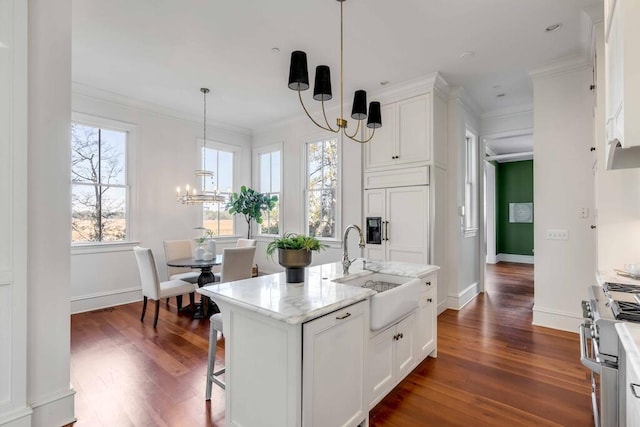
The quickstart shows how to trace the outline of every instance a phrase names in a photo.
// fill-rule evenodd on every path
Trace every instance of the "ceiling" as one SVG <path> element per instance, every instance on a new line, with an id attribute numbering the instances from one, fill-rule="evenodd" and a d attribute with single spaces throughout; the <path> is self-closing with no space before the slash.
<path id="1" fill-rule="evenodd" d="M 202 87 L 209 87 L 208 120 L 254 131 L 302 113 L 295 93 L 287 88 L 290 52 L 297 49 L 307 51 L 311 81 L 317 64 L 331 66 L 334 92 L 332 103 L 338 103 L 339 73 L 339 2 L 332 0 L 253 0 L 230 1 L 209 0 L 73 0 L 72 70 L 74 83 L 122 95 L 136 100 L 169 108 L 197 117 L 202 115 Z M 452 85 L 463 85 L 483 113 L 532 108 L 532 88 L 527 71 L 566 56 L 585 54 L 588 22 L 584 9 L 602 4 L 602 0 L 349 0 L 344 3 L 344 76 L 345 98 L 349 103 L 354 90 L 363 88 L 372 94 L 382 89 L 380 82 L 389 82 L 387 87 L 438 71 Z M 561 22 L 560 30 L 546 32 L 545 27 Z M 312 103 L 310 91 L 302 94 Z"/>

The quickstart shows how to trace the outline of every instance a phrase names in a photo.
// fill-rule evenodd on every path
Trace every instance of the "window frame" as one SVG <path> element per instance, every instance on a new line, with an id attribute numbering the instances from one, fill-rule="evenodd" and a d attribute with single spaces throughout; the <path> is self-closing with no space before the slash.
<path id="1" fill-rule="evenodd" d="M 464 199 L 463 204 L 463 231 L 464 237 L 476 237 L 478 230 L 479 212 L 478 205 L 479 201 L 478 188 L 479 181 L 478 174 L 478 137 L 476 132 L 469 128 L 466 128 L 464 142 L 464 188 L 463 195 Z"/>
<path id="2" fill-rule="evenodd" d="M 336 192 L 335 225 L 335 237 L 316 237 L 330 247 L 341 247 L 341 238 L 340 231 L 342 228 L 342 163 L 342 136 L 331 133 L 318 133 L 304 138 L 305 142 L 302 146 L 302 175 L 303 189 L 303 212 L 301 228 L 304 234 L 308 235 L 309 211 L 309 177 L 308 150 L 309 144 L 335 139 L 337 146 L 337 151 L 336 155 L 338 164 L 336 172 L 337 176 Z"/>
<path id="3" fill-rule="evenodd" d="M 69 132 L 69 153 L 71 153 L 71 125 L 75 124 L 122 132 L 126 132 L 125 163 L 125 173 L 126 185 L 118 185 L 117 187 L 126 188 L 126 199 L 127 209 L 125 217 L 126 223 L 126 240 L 111 242 L 100 241 L 92 242 L 70 242 L 72 254 L 107 252 L 125 250 L 139 244 L 138 237 L 137 173 L 136 169 L 137 161 L 137 131 L 138 127 L 136 124 L 84 113 L 72 111 Z M 71 193 L 74 184 L 70 177 L 69 189 Z M 69 165 L 69 171 L 71 176 L 71 165 Z"/>
<path id="4" fill-rule="evenodd" d="M 278 213 L 279 234 L 264 234 L 260 232 L 261 227 L 258 223 L 258 228 L 251 228 L 256 231 L 252 232 L 252 237 L 265 239 L 282 236 L 283 232 L 282 228 L 283 222 L 283 194 L 284 190 L 283 159 L 283 142 L 257 147 L 253 149 L 253 158 L 255 161 L 253 169 L 253 173 L 254 177 L 253 182 L 254 188 L 261 189 L 261 168 L 260 155 L 269 154 L 276 152 L 280 152 L 280 168 L 279 172 L 280 178 L 280 190 L 278 194 L 279 214 Z"/>
<path id="5" fill-rule="evenodd" d="M 201 137 L 197 139 L 196 162 L 198 166 L 196 169 L 204 169 L 204 149 L 206 148 L 214 150 L 227 152 L 233 154 L 232 171 L 232 184 L 230 190 L 232 194 L 236 189 L 236 184 L 239 180 L 239 173 L 238 169 L 239 163 L 239 158 L 242 153 L 242 148 L 238 146 L 208 139 L 206 141 Z M 237 215 L 232 215 L 233 232 L 229 235 L 215 235 L 212 237 L 219 241 L 226 239 L 234 239 L 239 237 L 237 223 Z M 199 210 L 199 222 L 204 228 L 204 203 Z M 229 193 L 218 188 L 220 194 L 225 195 L 228 199 Z M 226 204 L 220 203 L 223 211 Z"/>

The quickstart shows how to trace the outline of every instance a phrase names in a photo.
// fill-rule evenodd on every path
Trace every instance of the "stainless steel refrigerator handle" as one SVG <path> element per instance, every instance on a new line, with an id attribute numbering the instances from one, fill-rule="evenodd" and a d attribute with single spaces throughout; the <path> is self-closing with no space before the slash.
<path id="1" fill-rule="evenodd" d="M 388 227 L 389 221 L 385 221 L 385 239 L 383 239 L 387 241 L 389 240 L 388 235 Z"/>
<path id="2" fill-rule="evenodd" d="M 594 359 L 588 357 L 588 353 L 587 346 L 588 343 L 586 335 L 586 329 L 584 324 L 579 325 L 580 349 L 580 360 L 581 364 L 597 374 L 601 374 L 601 364 Z"/>

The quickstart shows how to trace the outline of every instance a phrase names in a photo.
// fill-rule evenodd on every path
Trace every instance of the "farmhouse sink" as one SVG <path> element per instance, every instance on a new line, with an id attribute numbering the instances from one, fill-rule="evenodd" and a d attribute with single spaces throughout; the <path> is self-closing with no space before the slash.
<path id="1" fill-rule="evenodd" d="M 370 298 L 370 329 L 373 331 L 381 329 L 399 319 L 413 310 L 418 307 L 421 287 L 420 279 L 401 276 L 378 273 L 370 273 L 364 275 L 348 276 L 333 280 L 336 282 L 354 286 L 365 287 L 375 290 L 377 293 Z"/>

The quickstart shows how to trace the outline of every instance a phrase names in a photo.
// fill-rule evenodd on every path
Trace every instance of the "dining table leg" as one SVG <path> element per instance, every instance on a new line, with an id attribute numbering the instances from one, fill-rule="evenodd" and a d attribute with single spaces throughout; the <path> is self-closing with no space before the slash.
<path id="1" fill-rule="evenodd" d="M 210 300 L 207 296 L 201 295 L 201 303 L 196 305 L 196 308 L 193 315 L 193 319 L 201 319 L 205 318 L 205 315 L 208 315 L 211 309 L 209 304 Z M 201 267 L 201 272 L 198 278 L 197 283 L 200 288 L 210 283 L 214 282 L 215 277 L 212 271 L 212 267 Z"/>

